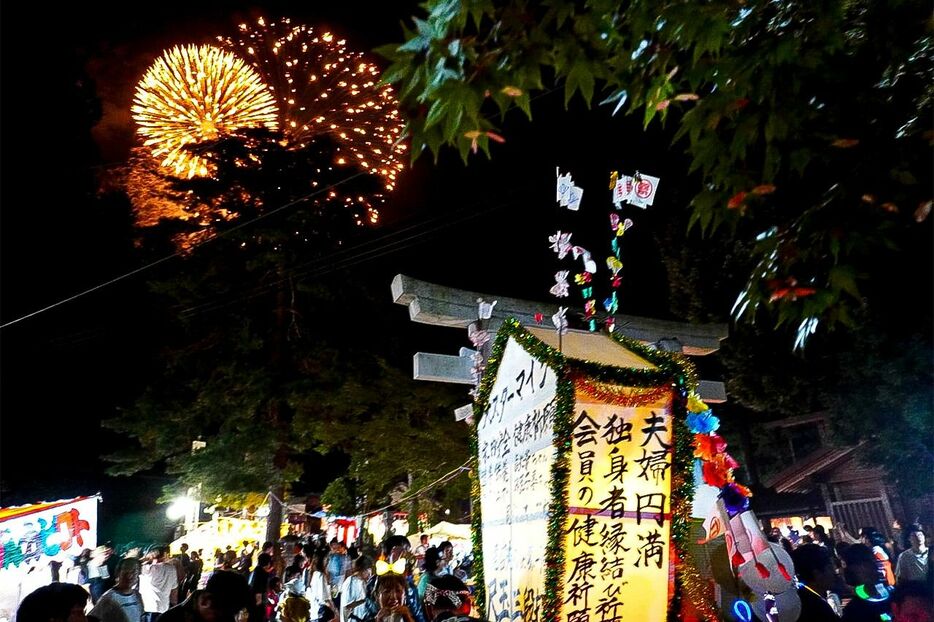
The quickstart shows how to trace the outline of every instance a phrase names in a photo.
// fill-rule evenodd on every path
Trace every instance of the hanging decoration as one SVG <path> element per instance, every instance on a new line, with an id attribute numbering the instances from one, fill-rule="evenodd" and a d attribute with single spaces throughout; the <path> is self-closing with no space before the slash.
<path id="1" fill-rule="evenodd" d="M 621 209 L 622 203 L 626 203 L 644 209 L 653 204 L 660 179 L 655 177 L 637 172 L 632 176 L 619 175 L 615 171 L 611 176 L 611 187 L 613 191 L 613 202 L 617 209 Z"/>
<path id="2" fill-rule="evenodd" d="M 570 173 L 562 176 L 559 168 L 556 167 L 557 184 L 556 195 L 556 200 L 561 206 L 566 207 L 572 211 L 579 211 L 583 193 L 583 189 L 574 185 Z"/>
<path id="3" fill-rule="evenodd" d="M 555 285 L 549 290 L 551 294 L 557 297 L 568 297 L 569 293 L 569 284 L 567 280 L 569 273 L 570 272 L 566 270 L 555 272 Z"/>
<path id="4" fill-rule="evenodd" d="M 699 460 L 704 483 L 719 489 L 721 494 L 704 525 L 708 533 L 704 543 L 724 535 L 731 566 L 739 580 L 754 594 L 748 601 L 738 601 L 734 606 L 734 614 L 737 606 L 745 613 L 747 608 L 762 620 L 785 622 L 796 620 L 801 608 L 793 579 L 794 570 L 791 558 L 780 545 L 768 542 L 749 503 L 752 491 L 735 481 L 734 470 L 740 465 L 727 451 L 727 442 L 714 432 L 719 428 L 719 421 L 694 391 L 688 394 L 685 423 L 694 434 L 694 457 Z"/>
<path id="5" fill-rule="evenodd" d="M 483 352 L 483 347 L 491 340 L 492 336 L 490 332 L 482 327 L 484 321 L 491 319 L 493 310 L 498 301 L 495 300 L 491 303 L 487 303 L 483 298 L 478 298 L 478 322 L 472 324 L 468 326 L 468 338 L 475 349 L 472 355 L 472 365 L 471 372 L 474 384 L 469 393 L 472 397 L 476 398 L 476 391 L 485 367 Z"/>
<path id="6" fill-rule="evenodd" d="M 610 212 L 609 216 L 611 233 L 612 233 L 610 245 L 611 255 L 607 257 L 606 262 L 611 293 L 604 301 L 604 308 L 607 314 L 605 325 L 608 332 L 612 333 L 615 329 L 615 315 L 619 308 L 618 290 L 622 281 L 621 273 L 623 266 L 621 259 L 621 246 L 620 242 L 626 230 L 634 224 L 628 217 L 623 222 L 615 212 Z M 611 175 L 611 188 L 617 175 L 615 170 Z"/>
<path id="7" fill-rule="evenodd" d="M 566 334 L 568 329 L 568 321 L 566 317 L 567 307 L 559 307 L 558 311 L 552 315 L 552 321 L 559 335 L 560 336 Z"/>

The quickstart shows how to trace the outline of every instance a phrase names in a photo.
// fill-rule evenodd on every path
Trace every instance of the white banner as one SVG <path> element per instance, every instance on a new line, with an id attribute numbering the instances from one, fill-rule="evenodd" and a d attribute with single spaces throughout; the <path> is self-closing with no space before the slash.
<path id="1" fill-rule="evenodd" d="M 530 355 L 510 337 L 505 349 L 491 393 L 488 408 L 478 425 L 479 461 L 478 467 L 481 489 L 483 560 L 487 599 L 487 615 L 490 620 L 512 619 L 541 620 L 541 602 L 544 586 L 544 555 L 547 543 L 547 513 L 551 497 L 551 470 L 555 455 L 553 432 L 556 397 L 556 376 L 552 369 Z"/>

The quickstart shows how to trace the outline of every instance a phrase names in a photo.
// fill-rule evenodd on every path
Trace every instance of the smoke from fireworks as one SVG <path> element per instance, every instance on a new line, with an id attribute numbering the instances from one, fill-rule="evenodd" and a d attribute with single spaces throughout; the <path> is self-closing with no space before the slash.
<path id="1" fill-rule="evenodd" d="M 189 178 L 211 174 L 206 160 L 186 150 L 185 146 L 212 140 L 239 129 L 261 127 L 273 130 L 277 129 L 278 119 L 275 100 L 257 73 L 245 62 L 231 53 L 212 46 L 175 46 L 154 62 L 137 86 L 132 112 L 145 145 L 157 159 L 177 177 Z"/>
<path id="2" fill-rule="evenodd" d="M 249 62 L 271 88 L 277 99 L 280 124 L 290 143 L 299 147 L 316 136 L 327 134 L 336 144 L 335 164 L 339 166 L 355 166 L 383 177 L 386 190 L 395 188 L 397 174 L 404 168 L 401 160 L 406 146 L 398 143 L 404 127 L 390 86 L 379 86 L 379 70 L 360 53 L 347 49 L 345 41 L 328 32 L 318 32 L 308 25 L 292 25 L 288 18 L 271 23 L 260 17 L 254 25 L 240 24 L 238 38 L 218 38 L 230 49 Z"/>

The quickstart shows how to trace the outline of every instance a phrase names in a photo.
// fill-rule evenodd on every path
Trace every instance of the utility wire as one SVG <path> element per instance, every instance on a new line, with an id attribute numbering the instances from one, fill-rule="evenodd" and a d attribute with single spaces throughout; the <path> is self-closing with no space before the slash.
<path id="1" fill-rule="evenodd" d="M 0 325 L 0 329 L 4 329 L 30 318 L 109 286 L 152 268 L 182 255 L 182 250 L 161 258 L 68 297 L 7 322 Z M 299 203 L 368 173 L 361 171 L 335 183 L 298 198 L 244 222 L 238 224 L 218 234 L 192 245 L 188 252 L 194 250 L 226 235 L 255 223 Z M 556 87 L 545 91 L 530 99 L 530 102 L 546 96 L 556 91 Z"/>
<path id="2" fill-rule="evenodd" d="M 465 471 L 469 471 L 473 458 L 470 458 L 462 465 L 447 473 L 436 480 L 409 494 L 397 501 L 377 509 L 368 511 L 361 515 L 367 517 L 372 516 L 402 504 L 414 498 L 435 487 L 448 482 L 455 478 Z M 287 504 L 273 493 L 268 492 L 267 497 L 280 504 L 283 508 L 287 508 Z M 302 511 L 300 513 L 310 517 L 315 517 L 315 515 L 307 512 Z"/>
<path id="3" fill-rule="evenodd" d="M 186 308 L 179 312 L 180 317 L 184 318 L 229 307 L 234 304 L 255 298 L 290 280 L 300 281 L 323 276 L 355 266 L 409 248 L 425 241 L 423 238 L 466 221 L 486 215 L 494 211 L 513 205 L 514 201 L 506 201 L 476 213 L 470 208 L 463 209 L 456 219 L 441 223 L 434 227 L 366 250 L 364 248 L 397 235 L 392 233 L 377 240 L 364 242 L 354 247 L 295 266 L 288 276 L 247 290 L 235 298 L 225 300 L 215 299 Z M 405 229 L 414 229 L 414 225 Z"/>
<path id="4" fill-rule="evenodd" d="M 180 250 L 144 265 L 140 267 L 61 300 L 0 325 L 0 329 L 6 328 L 27 319 L 77 299 L 152 268 L 182 255 L 184 251 Z M 278 207 L 234 226 L 226 230 L 193 245 L 190 250 L 196 249 L 233 232 L 246 227 L 306 200 L 330 190 L 368 173 L 361 171 L 325 187 L 293 200 Z"/>

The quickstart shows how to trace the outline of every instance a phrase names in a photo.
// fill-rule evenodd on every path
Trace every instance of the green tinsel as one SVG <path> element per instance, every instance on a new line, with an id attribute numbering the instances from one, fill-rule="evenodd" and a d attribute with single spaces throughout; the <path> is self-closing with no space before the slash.
<path id="1" fill-rule="evenodd" d="M 559 620 L 563 598 L 564 550 L 565 522 L 567 516 L 572 424 L 575 401 L 574 387 L 570 375 L 571 371 L 581 372 L 601 382 L 634 387 L 672 386 L 674 392 L 672 420 L 675 443 L 672 472 L 680 474 L 677 487 L 673 486 L 671 495 L 672 521 L 672 537 L 679 552 L 686 552 L 690 537 L 690 511 L 693 494 L 693 436 L 684 424 L 686 395 L 698 385 L 694 365 L 678 354 L 656 350 L 617 333 L 610 334 L 616 342 L 654 365 L 656 369 L 621 368 L 592 362 L 569 359 L 528 332 L 515 319 L 511 318 L 504 322 L 495 339 L 473 408 L 477 425 L 487 409 L 490 395 L 506 345 L 511 337 L 529 354 L 551 368 L 557 376 L 557 397 L 554 426 L 557 452 L 552 468 L 552 498 L 549 508 L 548 539 L 545 556 L 545 591 L 542 602 L 542 620 Z M 477 572 L 476 593 L 481 615 L 485 616 L 485 582 L 483 573 L 479 475 L 475 475 L 472 485 L 473 509 L 472 521 L 473 541 Z M 476 432 L 471 438 L 473 454 L 479 463 L 479 443 Z"/>
<path id="2" fill-rule="evenodd" d="M 470 435 L 470 446 L 474 467 L 470 472 L 471 486 L 470 490 L 471 498 L 471 535 L 473 558 L 473 566 L 476 570 L 477 579 L 474 589 L 477 604 L 482 613 L 485 609 L 485 583 L 483 579 L 483 559 L 481 519 L 481 503 L 479 469 L 479 448 L 478 435 L 475 428 L 474 433 Z"/>

